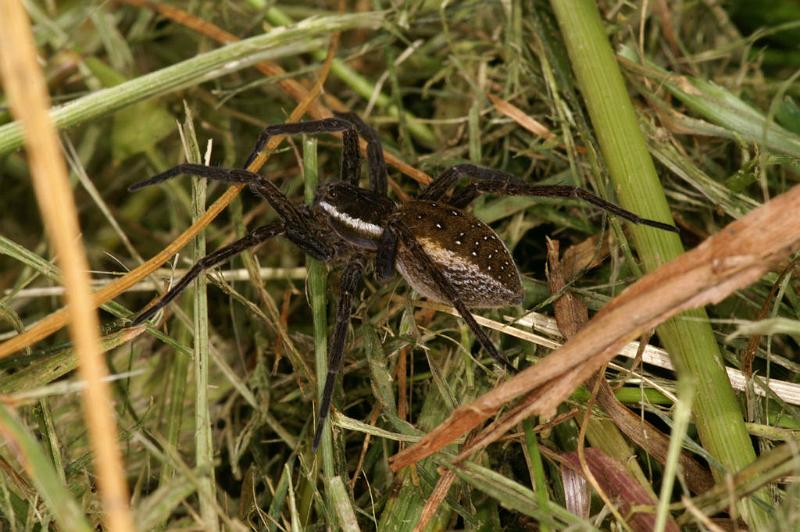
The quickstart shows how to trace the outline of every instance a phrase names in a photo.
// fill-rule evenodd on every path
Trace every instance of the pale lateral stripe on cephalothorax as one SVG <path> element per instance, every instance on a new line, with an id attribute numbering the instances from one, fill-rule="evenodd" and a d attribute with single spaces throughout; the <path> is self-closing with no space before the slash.
<path id="1" fill-rule="evenodd" d="M 380 226 L 353 217 L 336 209 L 336 207 L 327 202 L 323 201 L 319 203 L 320 207 L 338 221 L 343 223 L 352 229 L 361 232 L 365 232 L 371 236 L 378 237 L 382 234 L 383 230 Z"/>

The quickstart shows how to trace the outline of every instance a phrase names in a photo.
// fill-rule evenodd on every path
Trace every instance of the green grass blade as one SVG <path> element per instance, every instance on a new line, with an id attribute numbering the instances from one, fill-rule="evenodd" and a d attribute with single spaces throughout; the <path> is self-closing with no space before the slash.
<path id="1" fill-rule="evenodd" d="M 339 526 L 341 530 L 350 531 L 356 531 L 360 530 L 350 498 L 349 494 L 340 475 L 331 478 L 327 486 L 332 504 L 337 516 Z"/>
<path id="2" fill-rule="evenodd" d="M 7 444 L 16 450 L 18 458 L 27 472 L 29 477 L 46 504 L 55 520 L 63 530 L 82 532 L 88 532 L 92 530 L 66 486 L 59 479 L 51 463 L 35 438 L 9 408 L 0 403 L 0 429 Z"/>
<path id="3" fill-rule="evenodd" d="M 291 473 L 296 456 L 292 455 L 287 462 L 285 468 L 283 468 L 271 502 L 269 508 L 268 514 L 269 518 L 269 532 L 275 532 L 277 528 L 283 508 L 285 504 L 287 494 L 289 490 Z"/>
<path id="4" fill-rule="evenodd" d="M 324 385 L 324 377 L 327 373 L 328 366 L 327 293 L 327 269 L 324 264 L 307 255 L 306 260 L 308 272 L 307 287 L 313 315 L 314 347 L 318 394 L 320 401 Z M 317 153 L 318 139 L 310 137 L 305 137 L 303 143 L 304 187 L 305 200 L 310 205 L 313 201 L 317 188 L 319 178 Z M 334 477 L 330 418 L 326 423 L 323 434 L 320 449 L 323 462 L 323 469 L 327 478 Z"/>
<path id="5" fill-rule="evenodd" d="M 540 524 L 542 532 L 549 532 L 551 529 L 548 523 L 550 518 L 549 513 L 549 497 L 544 465 L 542 459 L 536 434 L 534 431 L 534 420 L 528 419 L 523 422 L 523 428 L 525 435 L 525 440 L 526 460 L 528 464 L 529 473 L 535 488 L 535 495 L 537 503 L 544 517 Z"/>
<path id="6" fill-rule="evenodd" d="M 670 210 L 609 42 L 596 5 L 590 0 L 571 2 L 551 1 L 558 21 L 610 175 L 615 185 L 622 207 L 644 216 L 667 222 L 671 221 Z M 703 445 L 731 472 L 735 472 L 754 460 L 755 454 L 744 424 L 739 406 L 724 370 L 720 352 L 704 309 L 697 309 L 673 318 L 658 328 L 659 337 L 675 361 L 679 376 L 691 376 L 697 384 L 694 415 Z M 631 228 L 636 249 L 646 271 L 652 271 L 661 264 L 681 254 L 684 250 L 677 235 L 649 228 L 636 226 Z M 745 500 L 739 508 L 753 529 L 764 529 L 768 524 L 766 513 Z M 726 473 L 717 471 L 718 479 Z"/>
<path id="7" fill-rule="evenodd" d="M 452 469 L 460 479 L 495 499 L 502 505 L 508 509 L 522 513 L 540 521 L 546 521 L 549 526 L 559 529 L 569 526 L 577 530 L 595 530 L 592 526 L 558 505 L 550 503 L 546 513 L 538 506 L 536 497 L 531 490 L 503 475 L 490 469 L 471 462 L 466 462 L 459 466 L 453 466 Z"/>
<path id="8" fill-rule="evenodd" d="M 209 331 L 207 294 L 206 290 L 207 280 L 205 275 L 200 275 L 193 282 L 194 293 L 193 306 L 194 351 L 193 356 L 195 383 L 195 463 L 205 490 L 214 499 L 216 491 L 216 484 L 214 478 L 214 447 L 211 423 L 208 388 L 209 384 Z M 191 163 L 202 163 L 201 155 L 190 110 L 185 104 L 186 119 L 184 123 L 183 132 L 187 161 Z M 203 178 L 193 178 L 192 183 L 192 215 L 194 223 L 205 211 L 207 181 Z M 205 530 L 214 531 L 219 530 L 219 521 L 214 507 L 207 503 L 207 499 L 200 498 L 200 512 Z M 206 255 L 206 241 L 204 232 L 200 232 L 194 239 L 193 250 L 193 262 L 196 263 Z"/>
<path id="9" fill-rule="evenodd" d="M 51 111 L 51 116 L 57 128 L 64 129 L 123 108 L 128 105 L 153 97 L 172 92 L 235 72 L 263 60 L 303 53 L 310 50 L 323 48 L 322 42 L 313 38 L 331 33 L 359 28 L 376 28 L 381 22 L 384 14 L 377 12 L 315 18 L 233 43 L 113 87 L 92 93 Z M 15 122 L 0 127 L 0 155 L 22 146 L 22 131 L 19 123 Z"/>
<path id="10" fill-rule="evenodd" d="M 655 532 L 661 532 L 665 529 L 669 514 L 668 510 L 669 502 L 677 473 L 679 457 L 691 418 L 691 412 L 695 387 L 687 378 L 679 382 L 679 398 L 676 406 L 665 471 L 659 496 L 655 526 Z"/>
<path id="11" fill-rule="evenodd" d="M 138 529 L 144 531 L 157 529 L 163 522 L 167 521 L 172 513 L 184 500 L 195 492 L 195 486 L 189 479 L 177 476 L 162 485 L 137 504 L 135 511 L 135 518 Z"/>
<path id="12" fill-rule="evenodd" d="M 325 264 L 309 256 L 305 256 L 308 271 L 307 288 L 313 319 L 315 366 L 316 367 L 318 408 L 321 403 L 324 386 L 328 368 L 327 284 L 327 268 Z M 333 449 L 332 420 L 330 415 L 325 423 L 317 457 L 321 458 L 323 479 L 327 504 L 329 505 L 328 513 L 334 513 L 340 517 L 338 510 L 341 503 L 338 499 L 342 494 L 333 492 L 331 481 L 336 477 Z M 317 151 L 318 139 L 311 137 L 303 137 L 304 194 L 307 203 L 311 204 L 317 191 L 319 176 Z M 317 427 L 312 426 L 311 435 Z M 343 528 L 345 523 L 339 523 Z"/>

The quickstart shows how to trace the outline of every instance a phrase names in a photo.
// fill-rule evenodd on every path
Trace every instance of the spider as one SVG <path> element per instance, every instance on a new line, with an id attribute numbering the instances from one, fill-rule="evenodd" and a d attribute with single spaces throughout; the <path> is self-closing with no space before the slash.
<path id="1" fill-rule="evenodd" d="M 321 120 L 272 125 L 262 130 L 244 168 L 263 150 L 269 138 L 278 135 L 341 133 L 343 143 L 340 178 L 320 185 L 312 206 L 293 203 L 272 183 L 259 174 L 247 170 L 183 164 L 128 187 L 131 192 L 184 174 L 231 183 L 244 183 L 258 196 L 266 200 L 279 216 L 281 220 L 252 229 L 246 236 L 202 258 L 153 306 L 145 310 L 133 320 L 133 326 L 142 323 L 170 302 L 198 275 L 249 248 L 281 235 L 318 260 L 343 266 L 335 323 L 329 342 L 329 364 L 322 397 L 317 414 L 312 450 L 317 450 L 330 408 L 336 376 L 342 368 L 346 335 L 356 295 L 368 264 L 372 261 L 375 276 L 380 283 L 390 280 L 396 271 L 422 296 L 454 305 L 485 351 L 498 363 L 514 373 L 515 367 L 500 353 L 470 312 L 472 308 L 502 307 L 521 303 L 523 293 L 519 272 L 507 247 L 491 228 L 464 210 L 481 193 L 572 198 L 581 199 L 624 219 L 663 230 L 678 232 L 675 226 L 640 217 L 583 189 L 574 186 L 532 185 L 508 173 L 470 164 L 459 164 L 448 169 L 431 182 L 416 199 L 398 205 L 387 196 L 387 170 L 380 141 L 376 133 L 354 113 L 345 113 Z M 366 141 L 370 188 L 360 188 L 360 170 L 359 135 Z M 450 188 L 464 180 L 469 184 L 449 195 Z"/>

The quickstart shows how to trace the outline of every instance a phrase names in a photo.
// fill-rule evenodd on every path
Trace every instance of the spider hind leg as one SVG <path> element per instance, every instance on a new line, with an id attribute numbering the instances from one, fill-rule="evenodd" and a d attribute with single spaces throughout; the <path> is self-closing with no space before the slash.
<path id="1" fill-rule="evenodd" d="M 670 224 L 642 217 L 579 187 L 563 185 L 531 185 L 515 176 L 502 171 L 469 164 L 461 164 L 449 168 L 433 181 L 421 195 L 421 199 L 434 200 L 442 200 L 450 188 L 463 178 L 469 180 L 469 185 L 454 194 L 447 200 L 450 205 L 459 208 L 464 208 L 481 193 L 491 193 L 516 196 L 555 197 L 579 199 L 619 217 L 634 223 L 672 232 L 679 232 L 678 228 Z"/>

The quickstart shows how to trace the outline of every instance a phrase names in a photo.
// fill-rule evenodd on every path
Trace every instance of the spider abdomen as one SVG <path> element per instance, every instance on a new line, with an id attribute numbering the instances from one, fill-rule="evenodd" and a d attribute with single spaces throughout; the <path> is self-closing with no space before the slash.
<path id="1" fill-rule="evenodd" d="M 395 215 L 408 227 L 415 238 L 453 286 L 467 307 L 497 307 L 518 304 L 522 302 L 522 288 L 519 273 L 507 247 L 491 228 L 470 214 L 442 203 L 425 201 L 409 201 L 401 206 Z M 450 302 L 439 290 L 428 271 L 420 266 L 409 251 L 401 243 L 397 250 L 396 268 L 409 284 L 422 295 L 438 301 Z"/>

